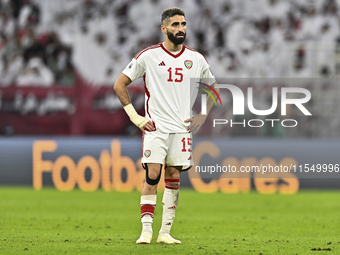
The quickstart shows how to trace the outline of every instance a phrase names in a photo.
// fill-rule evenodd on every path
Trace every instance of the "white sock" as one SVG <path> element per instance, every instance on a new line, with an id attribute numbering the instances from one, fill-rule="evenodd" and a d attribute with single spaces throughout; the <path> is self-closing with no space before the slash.
<path id="1" fill-rule="evenodd" d="M 140 204 L 141 206 L 141 219 L 142 225 L 143 227 L 142 232 L 153 232 L 152 227 L 153 220 L 154 214 L 154 210 L 156 205 L 157 195 L 142 195 Z"/>
<path id="2" fill-rule="evenodd" d="M 151 215 L 147 215 L 143 216 L 141 220 L 142 224 L 142 232 L 151 232 L 151 233 L 153 232 L 152 228 L 153 218 L 152 219 Z"/>
<path id="3" fill-rule="evenodd" d="M 162 234 L 169 234 L 175 217 L 175 213 L 177 208 L 179 196 L 179 179 L 165 179 L 165 188 L 162 201 L 163 205 L 162 226 L 159 233 Z"/>

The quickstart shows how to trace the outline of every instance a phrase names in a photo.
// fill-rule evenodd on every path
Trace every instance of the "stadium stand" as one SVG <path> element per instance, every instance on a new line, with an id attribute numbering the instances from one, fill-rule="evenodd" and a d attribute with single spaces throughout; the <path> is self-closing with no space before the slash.
<path id="1" fill-rule="evenodd" d="M 44 116 L 48 113 L 57 113 L 65 114 L 65 128 L 44 130 L 48 134 L 123 134 L 134 135 L 138 133 L 121 114 L 118 102 L 111 87 L 126 65 L 137 52 L 148 46 L 162 41 L 162 35 L 159 31 L 159 13 L 169 7 L 176 6 L 185 9 L 189 28 L 186 41 L 187 45 L 203 53 L 207 58 L 216 77 L 244 79 L 248 81 L 255 78 L 267 79 L 286 78 L 279 83 L 289 83 L 289 78 L 317 78 L 331 80 L 340 76 L 340 0 L 257 0 L 249 1 L 227 0 L 216 0 L 213 5 L 209 0 L 133 0 L 129 1 L 119 0 L 0 0 L 0 26 L 1 30 L 0 43 L 0 128 L 4 134 L 9 126 L 13 126 L 14 133 L 42 134 L 44 129 L 31 128 L 24 132 L 7 119 L 23 118 L 23 114 L 28 118 L 40 119 L 36 116 L 29 116 L 33 112 Z M 133 84 L 133 99 L 142 113 L 143 110 L 143 91 L 139 84 Z M 331 89 L 332 82 L 327 85 L 310 85 L 311 89 L 317 87 L 330 97 L 340 92 Z M 101 128 L 101 118 L 114 120 L 111 127 Z M 309 134 L 313 136 L 322 134 L 314 131 L 291 135 Z M 92 114 L 96 116 L 91 120 L 86 118 Z M 270 86 L 259 84 L 259 89 Z M 52 119 L 61 117 L 48 115 Z M 223 131 L 228 135 L 234 135 L 227 131 Z M 75 115 L 77 120 L 70 121 Z M 118 122 L 123 124 L 117 129 Z M 337 127 L 338 118 L 333 128 Z"/>

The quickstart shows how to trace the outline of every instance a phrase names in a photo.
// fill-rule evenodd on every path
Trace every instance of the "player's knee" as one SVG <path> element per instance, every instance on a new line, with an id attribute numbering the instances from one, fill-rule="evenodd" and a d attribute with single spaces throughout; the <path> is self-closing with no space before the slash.
<path id="1" fill-rule="evenodd" d="M 165 178 L 168 179 L 180 179 L 181 171 L 182 167 L 167 167 L 165 173 Z"/>
<path id="2" fill-rule="evenodd" d="M 160 180 L 161 174 L 162 165 L 160 165 L 160 167 L 159 171 L 153 169 L 150 171 L 147 164 L 145 164 L 146 174 L 146 183 L 150 185 L 156 185 L 158 184 Z"/>
<path id="3" fill-rule="evenodd" d="M 156 171 L 158 172 L 152 171 L 148 171 L 148 175 L 149 179 L 154 180 L 156 180 L 158 177 L 160 173 L 161 172 Z"/>
<path id="4" fill-rule="evenodd" d="M 171 178 L 169 179 L 180 179 L 180 174 L 182 174 L 178 171 L 175 171 L 171 173 L 169 177 Z"/>

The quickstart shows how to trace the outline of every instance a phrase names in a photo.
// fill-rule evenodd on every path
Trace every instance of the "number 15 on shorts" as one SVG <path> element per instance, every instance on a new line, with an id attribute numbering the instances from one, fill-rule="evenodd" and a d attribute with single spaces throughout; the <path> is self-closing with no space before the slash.
<path id="1" fill-rule="evenodd" d="M 186 138 L 184 137 L 181 141 L 183 145 L 182 152 L 188 152 L 186 151 L 191 152 L 192 150 L 191 151 L 192 142 L 192 138 Z"/>

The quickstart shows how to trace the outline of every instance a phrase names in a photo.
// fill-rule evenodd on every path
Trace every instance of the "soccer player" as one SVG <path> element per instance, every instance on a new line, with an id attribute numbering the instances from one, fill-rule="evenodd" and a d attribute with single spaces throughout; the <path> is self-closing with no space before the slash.
<path id="1" fill-rule="evenodd" d="M 186 20 L 184 11 L 179 8 L 165 9 L 161 16 L 161 30 L 166 36 L 165 42 L 149 47 L 139 52 L 126 67 L 114 85 L 114 89 L 131 121 L 143 131 L 143 151 L 142 164 L 146 171 L 146 179 L 141 194 L 141 211 L 142 233 L 136 244 L 149 244 L 152 239 L 152 227 L 156 198 L 157 185 L 161 176 L 162 165 L 165 161 L 165 171 L 164 175 L 165 189 L 162 201 L 163 205 L 162 226 L 158 236 L 157 243 L 178 244 L 182 243 L 169 235 L 173 223 L 178 202 L 181 171 L 188 170 L 193 164 L 191 153 L 192 136 L 191 131 L 198 131 L 206 119 L 206 115 L 198 114 L 191 118 L 191 102 L 196 98 L 198 89 L 191 89 L 190 79 L 195 78 L 212 81 L 209 85 L 215 86 L 215 78 L 211 72 L 208 64 L 203 55 L 183 44 L 186 36 Z M 143 76 L 146 96 L 145 101 L 145 117 L 140 116 L 133 107 L 126 87 L 133 81 Z M 214 104 L 213 100 L 209 97 L 207 101 L 207 115 Z M 195 83 L 194 88 L 199 86 Z"/>

